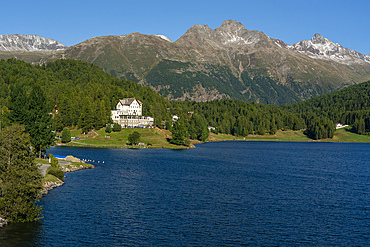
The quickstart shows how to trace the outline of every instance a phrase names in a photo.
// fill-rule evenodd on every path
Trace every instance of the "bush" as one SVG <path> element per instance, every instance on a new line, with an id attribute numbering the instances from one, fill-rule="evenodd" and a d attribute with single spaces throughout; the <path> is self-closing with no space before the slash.
<path id="1" fill-rule="evenodd" d="M 62 143 L 66 143 L 71 141 L 71 133 L 69 129 L 68 128 L 64 128 L 62 132 L 62 136 L 61 141 Z"/>
<path id="2" fill-rule="evenodd" d="M 132 145 L 135 144 L 139 143 L 141 135 L 141 134 L 136 131 L 133 132 L 133 133 L 128 136 L 128 140 Z"/>
<path id="3" fill-rule="evenodd" d="M 112 129 L 111 124 L 108 124 L 105 129 L 106 134 L 107 133 L 111 133 L 112 131 Z"/>
<path id="4" fill-rule="evenodd" d="M 49 154 L 49 157 L 51 161 L 51 166 L 53 167 L 60 168 L 59 162 L 57 158 L 56 158 L 51 154 Z"/>
<path id="5" fill-rule="evenodd" d="M 61 169 L 54 167 L 53 168 L 52 166 L 48 168 L 46 172 L 48 174 L 52 175 L 56 177 L 62 181 L 64 181 L 64 173 Z"/>
<path id="6" fill-rule="evenodd" d="M 113 130 L 114 132 L 118 132 L 121 131 L 122 128 L 120 124 L 116 123 L 114 123 L 113 126 Z"/>

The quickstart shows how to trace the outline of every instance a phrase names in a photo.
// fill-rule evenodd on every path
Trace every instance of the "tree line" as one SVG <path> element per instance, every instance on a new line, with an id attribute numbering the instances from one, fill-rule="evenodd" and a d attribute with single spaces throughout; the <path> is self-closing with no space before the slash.
<path id="1" fill-rule="evenodd" d="M 339 123 L 352 126 L 352 131 L 359 134 L 370 134 L 370 81 L 366 82 L 351 86 L 341 90 L 325 95 L 320 96 L 301 102 L 289 105 L 281 106 L 281 109 L 300 114 L 305 120 L 306 125 L 310 128 L 310 126 L 318 126 L 320 130 L 322 128 L 329 130 L 326 132 L 331 134 L 334 127 L 330 124 L 326 123 Z M 332 127 L 325 128 L 324 125 L 330 126 Z"/>
<path id="2" fill-rule="evenodd" d="M 208 126 L 214 127 L 214 132 L 243 136 L 250 134 L 275 134 L 277 130 L 295 130 L 306 129 L 306 134 L 313 139 L 331 138 L 335 130 L 334 122 L 353 125 L 357 133 L 366 133 L 370 128 L 368 101 L 369 97 L 368 84 L 354 86 L 333 94 L 322 96 L 306 101 L 280 107 L 228 99 L 208 102 L 180 101 L 170 101 L 157 93 L 152 89 L 124 79 L 118 79 L 106 73 L 96 66 L 85 62 L 74 60 L 59 60 L 41 65 L 33 65 L 14 59 L 0 61 L 0 120 L 3 126 L 8 125 L 13 122 L 24 124 L 36 149 L 43 151 L 51 144 L 47 142 L 38 145 L 34 136 L 43 134 L 35 127 L 51 129 L 60 132 L 66 127 L 71 128 L 79 128 L 84 132 L 101 128 L 112 121 L 110 116 L 119 99 L 135 97 L 143 103 L 143 115 L 154 116 L 154 125 L 161 128 L 165 125 L 171 130 L 180 129 L 185 139 L 195 139 L 203 141 L 208 138 Z M 172 115 L 179 115 L 181 127 L 173 126 Z M 30 119 L 37 112 L 51 113 L 48 118 L 44 113 L 42 119 Z M 43 127 L 37 121 L 48 123 Z"/>

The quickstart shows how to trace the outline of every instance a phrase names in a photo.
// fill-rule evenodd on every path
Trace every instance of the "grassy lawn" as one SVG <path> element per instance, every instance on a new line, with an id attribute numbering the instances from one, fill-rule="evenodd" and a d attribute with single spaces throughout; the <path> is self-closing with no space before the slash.
<path id="1" fill-rule="evenodd" d="M 71 130 L 71 135 L 82 139 L 76 140 L 68 144 L 68 146 L 102 147 L 136 147 L 134 146 L 127 146 L 128 136 L 135 131 L 139 132 L 141 135 L 140 142 L 144 143 L 145 147 L 154 148 L 167 148 L 171 149 L 186 148 L 183 146 L 177 146 L 169 143 L 167 138 L 171 138 L 171 132 L 167 131 L 167 130 L 131 128 L 123 129 L 119 132 L 113 132 L 109 134 L 105 133 L 105 128 L 97 131 L 93 131 L 86 135 L 81 134 L 81 130 Z M 222 134 L 218 134 L 210 133 L 209 141 L 226 141 L 241 140 L 250 141 L 298 141 L 302 142 L 309 141 L 314 141 L 303 134 L 303 131 L 291 131 L 293 130 L 283 131 L 279 130 L 275 135 L 265 134 L 267 135 L 249 135 L 245 137 Z M 361 142 L 363 143 L 370 142 L 370 136 L 364 135 L 359 135 L 348 131 L 349 127 L 336 130 L 333 139 L 318 140 L 321 142 Z M 47 160 L 40 159 L 39 163 L 47 164 Z M 192 143 L 200 143 L 195 141 Z"/>
<path id="2" fill-rule="evenodd" d="M 123 129 L 119 132 L 113 132 L 109 134 L 105 132 L 105 128 L 95 131 L 90 132 L 86 135 L 81 134 L 81 130 L 71 130 L 71 136 L 78 137 L 81 139 L 79 140 L 75 140 L 68 144 L 68 146 L 78 146 L 101 147 L 134 147 L 132 146 L 125 146 L 128 142 L 128 136 L 135 131 L 141 133 L 140 142 L 145 144 L 145 147 L 154 148 L 169 148 L 173 149 L 180 148 L 185 148 L 180 146 L 174 145 L 169 143 L 167 139 L 171 137 L 171 132 L 164 130 L 151 129 L 131 128 L 127 128 Z"/>
<path id="3" fill-rule="evenodd" d="M 223 134 L 218 134 L 210 133 L 209 141 L 218 141 L 235 140 L 256 141 L 312 141 L 308 137 L 303 134 L 303 131 L 276 131 L 278 132 L 274 135 L 267 134 L 265 135 L 249 135 L 245 137 L 235 136 Z"/>
<path id="4" fill-rule="evenodd" d="M 61 181 L 56 177 L 50 174 L 46 174 L 44 178 L 42 179 L 42 183 L 49 182 L 60 182 L 61 184 Z"/>
<path id="5" fill-rule="evenodd" d="M 370 136 L 366 135 L 360 135 L 353 133 L 349 131 L 350 127 L 345 127 L 347 128 L 343 128 L 336 130 L 332 141 L 337 142 L 350 142 L 369 143 L 370 141 Z"/>
<path id="6" fill-rule="evenodd" d="M 245 137 L 238 137 L 230 135 L 222 134 L 218 134 L 210 133 L 209 141 L 223 141 L 230 140 L 263 141 L 314 141 L 303 134 L 303 131 L 279 131 L 274 135 L 268 135 L 270 134 L 262 135 L 249 135 Z M 366 143 L 370 142 L 370 136 L 366 135 L 360 135 L 353 133 L 349 131 L 349 127 L 336 130 L 332 139 L 328 139 L 318 140 L 321 142 L 353 142 Z"/>
<path id="7" fill-rule="evenodd" d="M 47 159 L 35 158 L 35 162 L 41 164 L 49 164 L 49 160 Z"/>

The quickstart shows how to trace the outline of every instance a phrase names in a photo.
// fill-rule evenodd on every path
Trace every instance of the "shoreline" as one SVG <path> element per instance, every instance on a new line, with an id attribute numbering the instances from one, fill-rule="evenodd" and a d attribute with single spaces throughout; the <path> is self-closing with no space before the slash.
<path id="1" fill-rule="evenodd" d="M 128 145 L 126 139 L 133 129 L 126 129 L 116 133 L 111 133 L 110 137 L 106 138 L 104 130 L 93 131 L 96 133 L 83 140 L 79 130 L 73 130 L 75 136 L 80 137 L 82 138 L 80 140 L 75 140 L 69 143 L 65 144 L 59 142 L 54 144 L 55 146 L 64 147 L 62 146 L 71 147 L 96 148 L 115 148 L 142 149 L 148 148 L 155 149 L 161 149 L 184 150 L 192 148 L 195 148 L 194 144 L 223 141 L 250 141 L 295 142 L 337 142 L 370 143 L 370 135 L 360 135 L 350 132 L 348 126 L 336 130 L 332 139 L 328 139 L 314 140 L 309 138 L 304 134 L 304 130 L 279 130 L 273 135 L 267 133 L 264 135 L 251 134 L 247 136 L 236 136 L 229 134 L 217 134 L 210 132 L 207 142 L 203 142 L 195 140 L 191 140 L 191 146 L 179 146 L 168 143 L 171 134 L 167 130 L 153 129 L 135 129 L 140 132 L 142 136 L 142 145 Z"/>
<path id="2" fill-rule="evenodd" d="M 79 170 L 92 169 L 96 167 L 92 164 L 88 164 L 84 162 L 79 159 L 72 156 L 72 157 L 76 159 L 76 161 L 78 160 L 78 162 L 69 162 L 68 161 L 61 165 L 62 171 L 65 173 L 79 171 Z M 41 192 L 42 197 L 55 188 L 62 186 L 65 182 L 55 177 L 54 177 L 56 181 L 47 181 L 43 182 L 43 188 Z M 0 228 L 4 227 L 9 224 L 5 218 L 0 217 Z M 40 165 L 40 171 L 42 175 L 47 170 L 43 171 L 41 167 L 43 164 L 35 162 L 39 165 Z M 50 165 L 46 165 L 48 166 L 44 166 L 44 169 L 48 167 L 50 167 Z M 76 163 L 80 163 L 82 165 L 77 166 Z M 44 174 L 43 180 L 44 179 L 47 174 Z"/>
<path id="3" fill-rule="evenodd" d="M 64 161 L 59 160 L 59 164 L 61 168 L 64 173 L 71 172 L 73 172 L 88 169 L 92 169 L 96 167 L 92 164 L 88 164 L 78 158 L 68 155 L 68 160 Z M 58 187 L 62 186 L 65 182 L 57 178 L 55 179 L 58 181 L 45 181 L 42 186 L 45 188 L 41 191 L 41 195 L 46 195 L 51 190 L 57 187 Z M 50 167 L 50 165 L 47 165 L 42 168 L 44 169 Z M 45 172 L 44 179 L 46 175 L 46 170 L 44 170 L 40 171 L 43 173 Z M 41 165 L 40 170 L 43 165 L 39 163 L 37 164 Z"/>

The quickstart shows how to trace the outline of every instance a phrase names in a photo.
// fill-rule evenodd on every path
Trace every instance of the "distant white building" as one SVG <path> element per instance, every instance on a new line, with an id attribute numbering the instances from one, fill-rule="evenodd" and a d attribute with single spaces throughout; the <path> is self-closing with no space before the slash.
<path id="1" fill-rule="evenodd" d="M 337 123 L 336 125 L 336 129 L 344 128 L 348 126 L 349 125 L 344 125 L 340 123 Z"/>
<path id="2" fill-rule="evenodd" d="M 125 98 L 120 100 L 119 100 L 116 106 L 116 110 L 112 110 L 112 119 L 114 123 L 118 123 L 119 124 L 123 127 L 132 127 L 149 126 L 153 126 L 154 121 L 153 117 L 146 116 L 142 116 L 142 109 L 143 103 L 138 100 L 134 98 Z"/>

